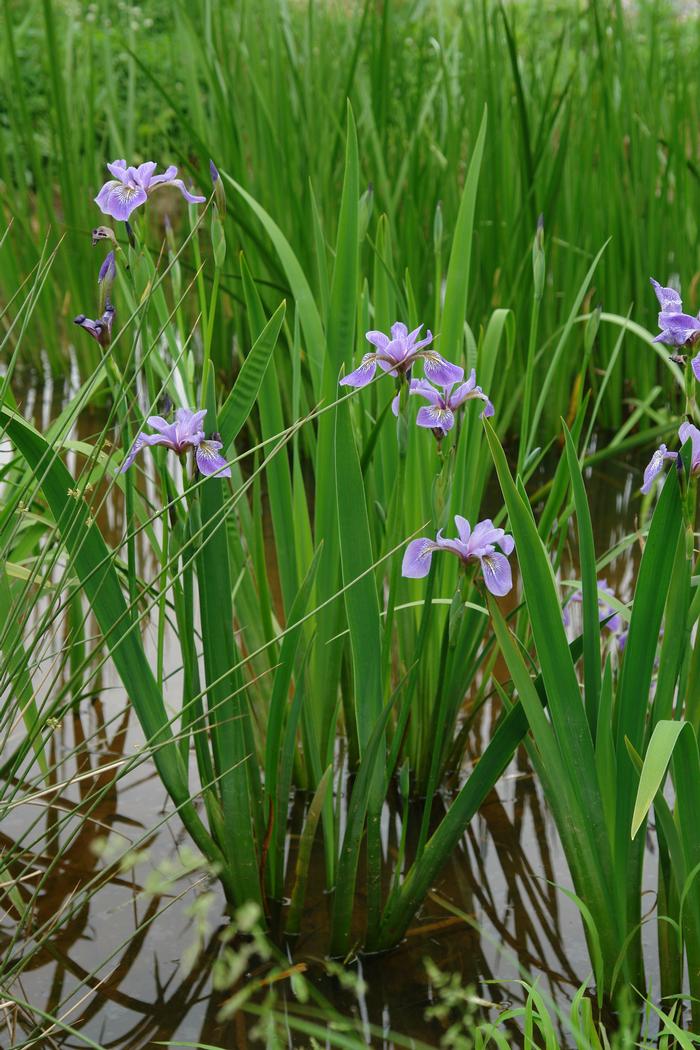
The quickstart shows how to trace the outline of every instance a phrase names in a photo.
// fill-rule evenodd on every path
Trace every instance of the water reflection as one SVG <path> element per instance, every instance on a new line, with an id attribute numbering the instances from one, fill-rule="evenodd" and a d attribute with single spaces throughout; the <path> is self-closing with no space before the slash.
<path id="1" fill-rule="evenodd" d="M 153 870 L 174 857 L 186 838 L 176 820 L 169 820 L 165 795 L 148 762 L 134 761 L 142 744 L 141 733 L 107 664 L 90 697 L 75 704 L 50 742 L 53 773 L 42 797 L 15 805 L 4 819 L 0 839 L 8 874 L 23 902 L 32 901 L 32 928 L 17 930 L 18 904 L 6 896 L 0 927 L 0 949 L 16 971 L 14 987 L 18 995 L 105 1046 L 140 1050 L 158 1041 L 187 1040 L 234 1047 L 252 1046 L 249 1021 L 240 1014 L 224 1025 L 216 1020 L 223 996 L 212 991 L 211 968 L 226 921 L 222 894 L 200 874 L 185 876 L 165 891 L 144 892 Z M 325 950 L 329 909 L 320 844 L 316 843 L 302 930 L 294 945 L 294 960 L 307 962 L 322 992 L 343 1012 L 386 1031 L 392 1027 L 436 1046 L 441 1025 L 424 1017 L 435 994 L 422 961 L 428 956 L 444 971 L 457 972 L 487 1000 L 506 994 L 521 1001 L 518 965 L 528 968 L 557 1001 L 566 1002 L 590 972 L 578 909 L 558 887 L 571 885 L 556 832 L 525 754 L 521 751 L 473 821 L 404 942 L 393 954 L 356 963 L 367 987 L 361 996 L 340 987 L 317 963 Z M 639 467 L 611 462 L 590 473 L 586 481 L 600 550 L 620 542 L 631 527 Z M 631 596 L 639 554 L 637 547 L 607 565 L 604 573 L 618 598 L 626 602 Z M 465 770 L 478 759 L 491 734 L 498 711 L 487 702 L 471 724 Z M 401 837 L 400 806 L 386 807 L 382 823 L 385 856 L 395 858 Z M 104 502 L 100 524 L 108 538 L 118 541 L 122 531 L 119 496 Z M 189 909 L 193 899 L 213 889 L 217 897 L 204 931 Z M 142 850 L 124 867 L 105 850 L 104 840 Z M 77 1037 L 54 1031 L 33 1046 L 83 1046 Z M 204 945 L 198 964 L 186 972 L 181 965 L 183 951 L 197 939 Z M 300 795 L 290 804 L 291 826 L 299 832 L 308 800 Z M 575 576 L 575 551 L 565 547 L 560 573 L 563 580 Z M 101 431 L 100 418 L 87 416 L 80 421 L 80 438 Z M 655 973 L 655 932 L 648 924 L 648 973 Z M 432 821 L 437 824 L 450 801 L 447 794 L 434 799 Z M 16 1041 L 33 1035 L 21 1015 L 15 1015 Z M 482 929 L 481 934 L 443 906 L 448 900 Z M 56 929 L 37 953 L 25 953 L 43 931 Z M 50 413 L 43 398 L 24 405 L 26 412 Z M 409 853 L 420 822 L 415 818 L 409 823 Z M 298 840 L 293 829 L 287 846 L 293 854 Z"/>

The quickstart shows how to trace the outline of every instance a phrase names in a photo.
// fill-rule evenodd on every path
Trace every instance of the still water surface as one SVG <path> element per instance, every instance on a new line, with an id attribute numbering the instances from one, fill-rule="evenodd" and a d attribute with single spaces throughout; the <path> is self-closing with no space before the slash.
<path id="1" fill-rule="evenodd" d="M 165 872 L 187 840 L 148 761 L 122 772 L 144 744 L 140 727 L 110 666 L 105 666 L 99 693 L 81 704 L 56 730 L 51 747 L 62 787 L 48 809 L 42 799 L 15 807 L 2 823 L 0 845 L 7 847 L 35 824 L 32 866 L 38 879 L 56 855 L 44 838 L 59 819 L 99 795 L 88 819 L 68 823 L 61 836 L 62 854 L 37 902 L 36 921 L 49 922 L 91 878 L 99 877 L 99 889 L 57 931 L 23 973 L 16 994 L 47 1012 L 59 1015 L 80 1032 L 107 1047 L 140 1050 L 159 1041 L 199 1041 L 225 1047 L 252 1047 L 248 1024 L 240 1014 L 225 1025 L 216 1020 L 222 997 L 212 990 L 211 968 L 227 918 L 220 890 L 197 873 L 183 876 L 166 888 L 154 886 L 154 870 Z M 361 995 L 342 989 L 317 965 L 325 950 L 329 911 L 320 849 L 314 855 L 302 931 L 294 947 L 294 960 L 309 963 L 309 974 L 339 1010 L 386 1031 L 391 1028 L 438 1046 L 442 1025 L 424 1016 L 435 995 L 423 961 L 428 956 L 445 972 L 456 972 L 486 1000 L 521 1002 L 518 966 L 524 966 L 557 1001 L 566 1004 L 590 971 L 579 912 L 564 892 L 571 884 L 555 829 L 525 755 L 520 752 L 473 822 L 403 944 L 393 954 L 354 963 L 366 986 Z M 644 455 L 631 462 L 610 461 L 589 472 L 587 483 L 599 552 L 620 541 L 633 527 Z M 630 599 L 639 552 L 635 548 L 606 567 L 607 580 L 620 600 Z M 469 742 L 465 774 L 488 742 L 498 712 L 487 704 L 477 716 Z M 397 847 L 399 813 L 386 805 L 382 823 L 385 853 Z M 125 871 L 114 865 L 115 844 L 138 843 L 141 853 Z M 121 512 L 117 504 L 107 504 L 100 524 L 106 534 L 121 535 Z M 644 926 L 649 980 L 655 986 L 655 923 Z M 24 409 L 39 425 L 52 408 L 45 397 L 33 396 Z M 0 930 L 5 947 L 16 954 L 23 946 L 11 944 L 13 915 L 5 913 Z M 102 427 L 98 414 L 81 420 L 79 436 L 87 440 Z M 655 858 L 647 856 L 648 911 L 654 904 Z M 56 1034 L 42 1046 L 83 1047 L 76 1037 Z M 192 903 L 211 893 L 205 922 L 192 915 Z M 294 799 L 292 825 L 300 830 L 306 799 Z M 480 932 L 445 908 L 446 900 L 468 915 Z M 433 801 L 437 821 L 450 798 L 447 794 Z M 566 555 L 562 577 L 576 576 L 571 555 Z M 193 966 L 182 965 L 199 942 L 202 949 Z M 375 1038 L 371 1045 L 391 1047 L 391 1040 Z"/>

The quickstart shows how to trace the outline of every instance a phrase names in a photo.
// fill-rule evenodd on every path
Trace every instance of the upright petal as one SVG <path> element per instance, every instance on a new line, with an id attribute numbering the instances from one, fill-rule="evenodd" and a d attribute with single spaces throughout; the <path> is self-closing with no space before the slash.
<path id="1" fill-rule="evenodd" d="M 395 322 L 390 328 L 392 339 L 395 340 L 406 339 L 408 332 L 407 326 L 401 322 Z"/>
<path id="2" fill-rule="evenodd" d="M 449 406 L 454 409 L 469 399 L 479 399 L 486 403 L 481 415 L 484 417 L 488 417 L 494 414 L 493 406 L 487 395 L 483 391 L 481 387 L 476 385 L 476 374 L 475 369 L 472 369 L 468 380 L 459 386 L 449 397 Z"/>
<path id="3" fill-rule="evenodd" d="M 113 175 L 115 179 L 122 183 L 126 180 L 128 168 L 124 159 L 120 159 L 106 165 L 108 171 Z"/>
<path id="4" fill-rule="evenodd" d="M 178 449 L 179 441 L 178 425 L 174 422 L 170 423 L 159 416 L 152 416 L 147 419 L 148 425 L 153 429 L 162 440 L 162 443 L 167 445 L 173 449 Z"/>
<path id="5" fill-rule="evenodd" d="M 437 385 L 446 387 L 461 380 L 463 376 L 463 369 L 449 362 L 438 353 L 434 351 L 419 351 L 416 357 L 423 358 L 425 377 Z"/>
<path id="6" fill-rule="evenodd" d="M 377 365 L 377 354 L 370 353 L 364 356 L 359 367 L 339 381 L 340 385 L 344 385 L 360 388 L 366 386 L 374 377 Z"/>
<path id="7" fill-rule="evenodd" d="M 370 330 L 365 333 L 366 340 L 380 350 L 384 350 L 390 341 L 389 337 L 383 333 L 375 330 Z"/>
<path id="8" fill-rule="evenodd" d="M 434 405 L 445 407 L 446 403 L 444 394 L 425 379 L 412 379 L 410 385 L 410 394 L 420 395 Z"/>
<path id="9" fill-rule="evenodd" d="M 471 556 L 479 556 L 481 551 L 486 548 L 500 542 L 504 536 L 504 530 L 494 527 L 493 523 L 491 519 L 485 519 L 476 524 L 472 530 L 469 542 L 469 552 Z"/>
<path id="10" fill-rule="evenodd" d="M 678 431 L 680 440 L 682 445 L 689 440 L 691 441 L 693 456 L 695 456 L 696 452 L 700 452 L 700 430 L 693 424 L 685 420 L 680 426 Z"/>
<path id="11" fill-rule="evenodd" d="M 501 538 L 497 542 L 498 546 L 500 546 L 505 555 L 510 555 L 515 547 L 515 542 L 513 536 L 504 532 Z"/>
<path id="12" fill-rule="evenodd" d="M 201 442 L 196 449 L 195 456 L 197 467 L 201 474 L 207 477 L 214 475 L 221 478 L 231 478 L 231 470 L 224 456 L 218 451 L 223 447 L 221 441 L 210 440 Z"/>
<path id="13" fill-rule="evenodd" d="M 691 470 L 697 472 L 700 462 L 700 431 L 696 426 L 691 423 L 686 421 L 679 428 L 679 438 L 683 446 L 689 439 L 691 442 Z"/>
<path id="14" fill-rule="evenodd" d="M 509 593 L 512 587 L 512 572 L 508 560 L 504 555 L 494 552 L 481 557 L 480 562 L 486 587 L 495 596 L 502 597 Z"/>
<path id="15" fill-rule="evenodd" d="M 149 181 L 149 189 L 152 189 L 159 185 L 172 181 L 177 176 L 177 168 L 173 165 L 171 165 L 162 173 L 156 176 L 152 176 Z"/>
<path id="16" fill-rule="evenodd" d="M 437 544 L 426 537 L 422 537 L 410 542 L 404 554 L 402 565 L 402 576 L 409 578 L 423 578 L 429 574 L 433 552 L 440 549 Z"/>
<path id="17" fill-rule="evenodd" d="M 154 172 L 157 166 L 156 162 L 152 161 L 142 163 L 138 166 L 137 171 L 138 179 L 143 188 L 147 190 Z"/>
<path id="18" fill-rule="evenodd" d="M 427 346 L 433 342 L 433 336 L 430 330 L 428 330 L 425 337 L 421 340 L 417 341 L 410 341 L 414 333 L 409 336 L 409 346 L 411 351 L 415 352 Z M 463 370 L 461 370 L 460 380 L 454 380 L 455 382 L 460 381 L 463 375 Z M 416 332 L 420 330 L 417 328 Z"/>
<path id="19" fill-rule="evenodd" d="M 455 524 L 460 539 L 465 545 L 468 544 L 471 534 L 471 527 L 469 521 L 461 515 L 455 515 Z"/>
<path id="20" fill-rule="evenodd" d="M 646 494 L 650 491 L 654 481 L 663 468 L 665 461 L 677 458 L 677 453 L 673 452 L 669 452 L 665 444 L 662 444 L 654 453 L 644 472 L 643 484 L 641 488 L 642 493 Z"/>
<path id="21" fill-rule="evenodd" d="M 473 367 L 466 382 L 460 384 L 449 396 L 449 402 L 452 407 L 459 407 L 473 392 L 476 388 L 476 371 Z"/>
<path id="22" fill-rule="evenodd" d="M 676 289 L 661 286 L 654 278 L 650 278 L 650 282 L 653 287 L 662 311 L 682 311 L 682 301 L 679 293 Z"/>

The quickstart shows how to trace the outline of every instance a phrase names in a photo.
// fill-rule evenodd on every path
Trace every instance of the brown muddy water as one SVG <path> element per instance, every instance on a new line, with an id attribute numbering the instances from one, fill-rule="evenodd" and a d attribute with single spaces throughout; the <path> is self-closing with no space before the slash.
<path id="1" fill-rule="evenodd" d="M 216 1020 L 223 996 L 212 988 L 212 967 L 228 917 L 219 887 L 197 871 L 176 877 L 178 849 L 189 844 L 149 761 L 132 763 L 144 743 L 141 730 L 110 665 L 104 666 L 100 690 L 85 700 L 57 727 L 50 746 L 60 788 L 47 799 L 26 797 L 7 813 L 0 827 L 0 849 L 22 838 L 31 845 L 27 881 L 17 885 L 26 898 L 30 884 L 51 866 L 51 874 L 36 903 L 35 916 L 39 926 L 70 911 L 72 898 L 93 878 L 98 886 L 88 901 L 62 922 L 20 976 L 13 993 L 46 1013 L 60 1016 L 78 1032 L 106 1047 L 141 1050 L 158 1042 L 191 1041 L 235 1048 L 264 1045 L 250 1038 L 251 1022 L 239 1014 L 225 1025 Z M 302 931 L 293 948 L 294 961 L 308 964 L 307 973 L 340 1012 L 388 1033 L 392 1029 L 437 1047 L 444 1029 L 438 1021 L 425 1019 L 436 994 L 423 961 L 428 958 L 446 973 L 456 973 L 484 999 L 502 1004 L 524 1000 L 517 979 L 522 965 L 565 1011 L 590 970 L 580 916 L 564 891 L 572 886 L 556 830 L 525 756 L 521 751 L 474 820 L 403 943 L 393 954 L 359 959 L 351 965 L 364 980 L 364 991 L 345 990 L 318 965 L 325 951 L 329 911 L 320 848 L 314 854 Z M 644 452 L 631 461 L 609 461 L 590 471 L 587 482 L 599 553 L 613 545 L 633 528 Z M 638 554 L 636 549 L 611 563 L 604 575 L 620 600 L 630 599 Z M 469 742 L 465 774 L 487 744 L 497 713 L 486 705 L 478 715 Z M 16 918 L 8 909 L 0 917 L 0 950 L 14 958 L 23 953 L 23 944 L 14 942 Z M 23 1045 L 22 1014 L 9 1012 L 0 1024 L 0 1046 Z M 400 832 L 399 812 L 385 807 L 382 824 L 385 855 L 396 849 Z M 47 424 L 52 398 L 36 393 L 25 400 L 24 412 L 40 426 Z M 657 990 L 655 922 L 644 927 L 648 982 Z M 120 536 L 120 507 L 107 505 L 101 525 L 105 533 Z M 41 1047 L 84 1047 L 78 1036 L 55 1032 Z M 87 440 L 101 429 L 100 416 L 86 414 L 76 435 Z M 654 906 L 655 858 L 649 851 L 646 868 L 649 912 Z M 291 826 L 299 832 L 307 799 L 294 799 Z M 115 855 L 138 843 L 138 853 L 125 868 L 114 864 Z M 445 901 L 467 914 L 480 931 L 446 909 Z M 450 799 L 447 793 L 433 801 L 436 821 Z M 61 819 L 60 849 L 46 841 Z M 391 1048 L 391 1039 L 366 1036 L 368 1045 Z M 100 797 L 85 820 L 84 799 Z M 562 578 L 577 575 L 569 557 Z M 155 628 L 146 632 L 155 659 Z M 290 1046 L 309 1045 L 296 1037 Z M 60 629 L 52 644 L 60 646 Z"/>

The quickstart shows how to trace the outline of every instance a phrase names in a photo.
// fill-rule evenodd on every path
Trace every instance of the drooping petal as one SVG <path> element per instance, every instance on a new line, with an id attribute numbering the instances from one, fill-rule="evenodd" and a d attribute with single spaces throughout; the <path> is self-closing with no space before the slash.
<path id="1" fill-rule="evenodd" d="M 124 473 L 133 463 L 138 453 L 145 445 L 143 435 L 138 435 L 132 445 L 120 468 L 119 473 Z"/>
<path id="2" fill-rule="evenodd" d="M 673 452 L 669 452 L 665 444 L 662 444 L 654 453 L 644 472 L 644 478 L 641 492 L 646 494 L 650 491 L 654 481 L 658 474 L 662 471 L 665 461 L 677 459 L 677 453 Z"/>
<path id="3" fill-rule="evenodd" d="M 195 204 L 206 202 L 206 197 L 199 195 L 192 194 L 186 187 L 182 179 L 171 179 L 169 184 L 178 189 L 187 202 Z M 153 182 L 151 182 L 152 187 Z"/>
<path id="4" fill-rule="evenodd" d="M 95 199 L 102 212 L 120 221 L 126 221 L 134 210 L 147 200 L 147 194 L 141 187 L 119 182 L 108 182 L 102 188 Z"/>
<path id="5" fill-rule="evenodd" d="M 512 587 L 512 574 L 509 561 L 504 555 L 494 552 L 483 556 L 479 559 L 486 587 L 494 596 L 502 597 L 509 593 Z"/>
<path id="6" fill-rule="evenodd" d="M 700 353 L 696 357 L 691 360 L 691 366 L 696 380 L 700 382 Z"/>
<path id="7" fill-rule="evenodd" d="M 449 432 L 455 424 L 454 416 L 451 410 L 438 405 L 422 406 L 417 413 L 416 424 L 421 427 L 429 429 L 440 430 L 445 434 Z"/>
<path id="8" fill-rule="evenodd" d="M 446 387 L 461 380 L 463 376 L 463 369 L 449 362 L 433 349 L 432 351 L 419 351 L 416 356 L 423 359 L 425 378 L 438 385 Z"/>
<path id="9" fill-rule="evenodd" d="M 659 314 L 658 322 L 662 332 L 652 341 L 678 347 L 682 347 L 690 341 L 694 341 L 700 332 L 700 320 L 694 316 L 679 312 L 663 312 Z"/>
<path id="10" fill-rule="evenodd" d="M 653 287 L 662 311 L 682 311 L 682 301 L 679 293 L 676 289 L 661 286 L 654 278 L 650 278 L 650 282 Z"/>
<path id="11" fill-rule="evenodd" d="M 463 543 L 461 539 L 446 538 L 442 536 L 442 528 L 437 533 L 435 542 L 438 547 L 456 555 L 465 562 L 468 557 L 468 552 L 467 545 Z"/>
<path id="12" fill-rule="evenodd" d="M 204 440 L 197 446 L 195 456 L 197 467 L 200 473 L 207 477 L 214 475 L 221 478 L 231 478 L 231 470 L 224 456 L 218 451 L 223 447 L 221 441 L 209 440 Z"/>
<path id="13" fill-rule="evenodd" d="M 409 578 L 423 578 L 429 574 L 433 552 L 440 549 L 438 544 L 426 537 L 422 537 L 410 542 L 404 554 L 402 565 L 402 576 Z"/>
<path id="14" fill-rule="evenodd" d="M 119 180 L 108 180 L 101 188 L 94 200 L 103 212 L 104 213 L 109 214 L 105 210 L 112 193 L 121 186 L 123 185 L 123 182 Z"/>
<path id="15" fill-rule="evenodd" d="M 360 388 L 366 386 L 374 377 L 377 365 L 377 354 L 373 353 L 367 353 L 363 358 L 360 366 L 339 381 L 340 385 L 344 385 Z"/>

